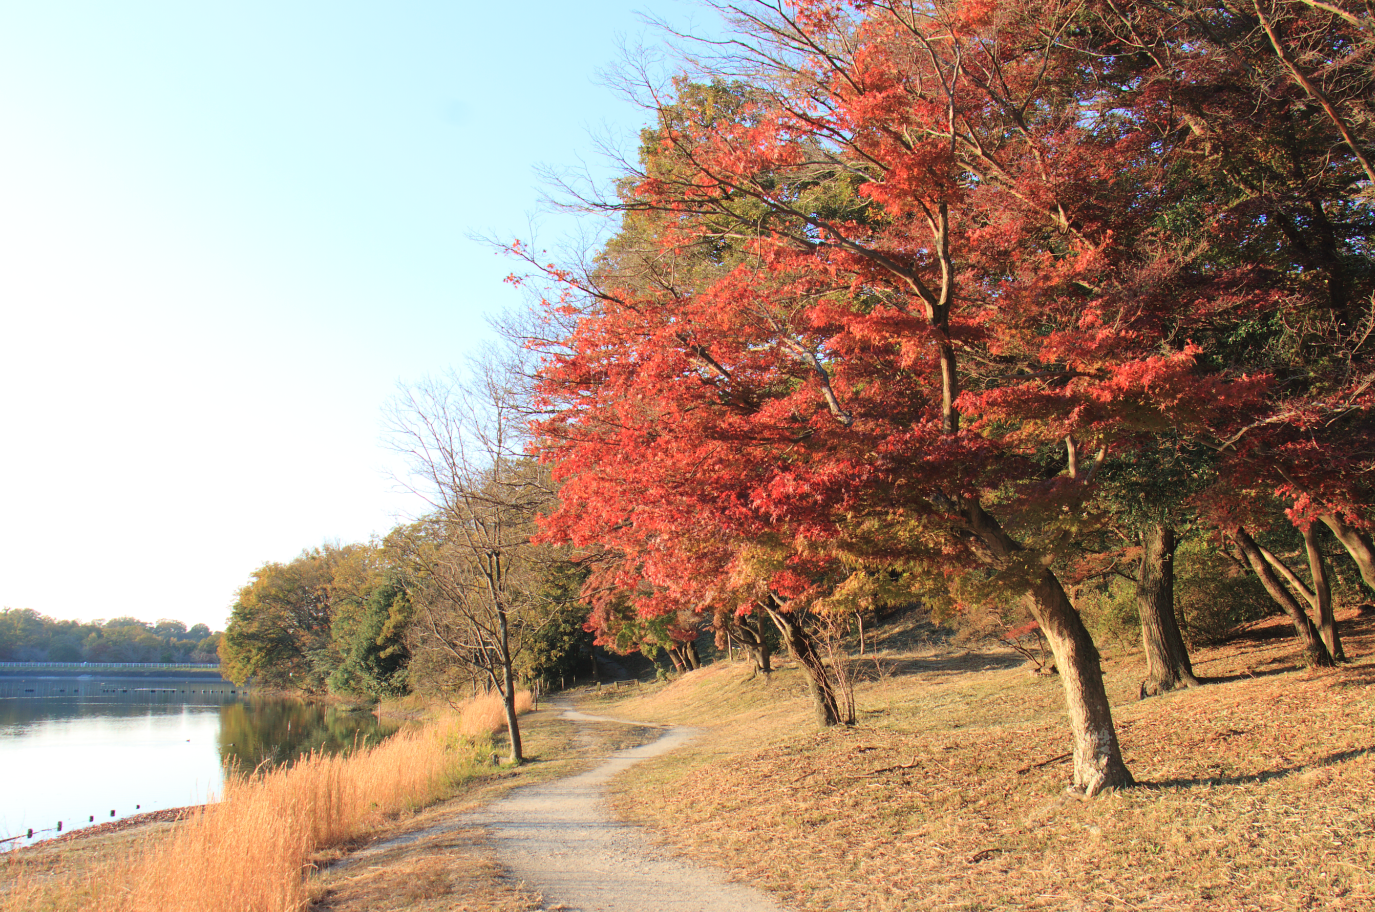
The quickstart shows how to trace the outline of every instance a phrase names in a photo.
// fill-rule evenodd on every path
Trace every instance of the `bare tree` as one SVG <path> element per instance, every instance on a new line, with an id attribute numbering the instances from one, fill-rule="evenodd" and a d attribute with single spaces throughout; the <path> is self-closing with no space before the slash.
<path id="1" fill-rule="evenodd" d="M 419 644 L 489 682 L 502 696 L 510 738 L 510 761 L 520 763 L 523 757 L 515 700 L 517 659 L 538 624 L 539 580 L 543 549 L 531 542 L 535 517 L 553 500 L 547 469 L 525 455 L 526 429 L 520 384 L 524 371 L 519 354 L 486 353 L 462 376 L 456 374 L 404 389 L 388 411 L 392 447 L 408 459 L 410 476 L 404 485 L 425 499 L 432 512 L 408 529 L 400 545 L 413 568 L 407 586 L 417 611 L 413 626 Z"/>

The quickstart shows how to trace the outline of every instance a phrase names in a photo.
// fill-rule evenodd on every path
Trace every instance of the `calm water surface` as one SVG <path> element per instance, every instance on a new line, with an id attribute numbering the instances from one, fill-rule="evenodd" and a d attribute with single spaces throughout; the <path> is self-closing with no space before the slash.
<path id="1" fill-rule="evenodd" d="M 243 769 L 289 761 L 310 749 L 334 752 L 376 742 L 396 729 L 367 713 L 350 713 L 306 702 L 251 696 L 222 681 L 154 679 L 75 678 L 20 679 L 0 678 L 0 839 L 21 836 L 33 827 L 35 839 L 55 836 L 58 820 L 65 831 L 139 813 L 203 803 L 219 792 L 227 762 Z M 29 842 L 22 838 L 0 843 L 0 850 Z"/>

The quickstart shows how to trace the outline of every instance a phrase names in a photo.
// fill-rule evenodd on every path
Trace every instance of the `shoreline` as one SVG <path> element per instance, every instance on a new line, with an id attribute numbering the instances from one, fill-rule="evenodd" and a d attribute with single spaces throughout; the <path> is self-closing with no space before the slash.
<path id="1" fill-rule="evenodd" d="M 211 681 L 232 683 L 217 671 L 200 671 L 188 669 L 118 669 L 102 668 L 58 667 L 54 668 L 0 668 L 0 681 L 35 680 L 75 680 L 100 678 L 114 680 L 124 680 L 171 679 L 191 681 Z"/>
<path id="2" fill-rule="evenodd" d="M 208 806 L 207 804 L 198 804 L 135 814 L 112 821 L 88 825 L 56 836 L 34 841 L 18 849 L 29 849 L 49 846 L 109 835 L 149 824 L 167 822 L 177 822 Z"/>

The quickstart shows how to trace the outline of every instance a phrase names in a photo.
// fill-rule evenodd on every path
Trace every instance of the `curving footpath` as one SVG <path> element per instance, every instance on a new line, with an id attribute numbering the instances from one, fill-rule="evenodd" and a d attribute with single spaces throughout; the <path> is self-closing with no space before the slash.
<path id="1" fill-rule="evenodd" d="M 590 772 L 541 785 L 522 788 L 467 818 L 489 830 L 498 859 L 527 888 L 542 894 L 546 908 L 598 912 L 787 912 L 784 908 L 756 888 L 728 882 L 720 870 L 701 867 L 657 851 L 646 830 L 614 819 L 606 799 L 606 786 L 611 777 L 645 759 L 662 754 L 690 740 L 697 732 L 685 727 L 670 727 L 654 742 L 614 754 L 609 760 Z M 583 714 L 562 706 L 564 718 L 576 721 L 626 723 L 622 720 Z"/>

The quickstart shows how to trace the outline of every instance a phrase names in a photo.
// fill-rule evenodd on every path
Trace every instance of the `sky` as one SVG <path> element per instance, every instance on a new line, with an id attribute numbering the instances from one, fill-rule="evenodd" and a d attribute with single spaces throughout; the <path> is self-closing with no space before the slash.
<path id="1" fill-rule="evenodd" d="M 704 13 L 685 0 L 490 3 L 450 2 L 175 2 L 0 2 L 0 607 L 29 608 L 56 618 L 171 618 L 223 628 L 237 591 L 258 567 L 330 541 L 361 542 L 424 510 L 394 480 L 401 469 L 384 442 L 382 409 L 399 388 L 458 365 L 493 336 L 485 316 L 520 304 L 504 277 L 519 266 L 479 239 L 522 239 L 554 248 L 581 229 L 568 217 L 543 211 L 540 169 L 590 166 L 600 179 L 614 173 L 598 151 L 599 135 L 633 141 L 646 113 L 603 84 L 621 48 L 660 41 L 641 13 L 687 24 Z"/>

